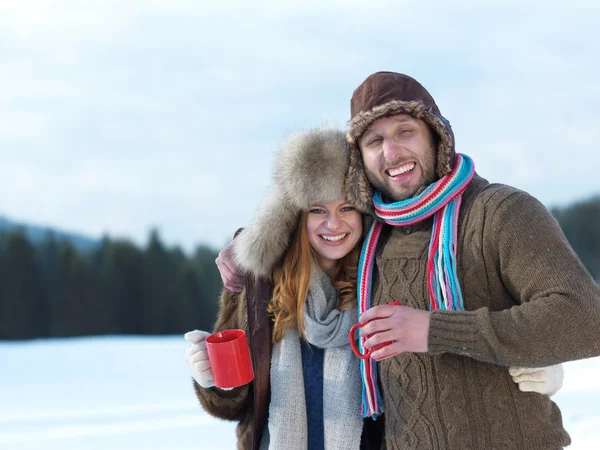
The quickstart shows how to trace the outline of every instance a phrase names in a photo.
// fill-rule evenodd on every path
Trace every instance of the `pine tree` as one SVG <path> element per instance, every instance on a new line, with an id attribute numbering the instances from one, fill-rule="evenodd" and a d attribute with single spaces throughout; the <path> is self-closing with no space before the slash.
<path id="1" fill-rule="evenodd" d="M 2 249 L 0 253 L 0 339 L 22 339 L 46 336 L 48 332 L 48 326 L 47 322 L 48 312 L 46 301 L 41 286 L 41 275 L 35 256 L 34 250 L 26 238 L 23 229 L 19 229 L 4 234 L 0 245 Z"/>

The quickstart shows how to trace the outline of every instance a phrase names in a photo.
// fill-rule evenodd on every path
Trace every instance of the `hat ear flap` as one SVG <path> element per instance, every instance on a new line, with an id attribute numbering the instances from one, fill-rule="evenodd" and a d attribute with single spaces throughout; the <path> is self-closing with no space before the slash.
<path id="1" fill-rule="evenodd" d="M 252 222 L 245 228 L 241 232 L 234 242 L 233 253 L 234 261 L 238 267 L 257 276 L 268 276 L 275 265 L 281 259 L 289 245 L 290 240 L 297 225 L 300 212 L 274 188 L 271 193 L 259 207 Z"/>
<path id="2" fill-rule="evenodd" d="M 349 165 L 347 174 L 345 178 L 344 187 L 346 192 L 347 200 L 362 213 L 371 214 L 374 210 L 372 201 L 373 193 L 372 187 L 367 178 L 360 150 L 354 138 L 348 135 L 349 151 Z"/>

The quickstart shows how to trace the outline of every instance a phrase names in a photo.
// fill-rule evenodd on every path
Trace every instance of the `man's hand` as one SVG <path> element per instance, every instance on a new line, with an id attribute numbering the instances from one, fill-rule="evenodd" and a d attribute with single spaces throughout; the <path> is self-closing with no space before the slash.
<path id="1" fill-rule="evenodd" d="M 215 261 L 218 268 L 225 288 L 234 293 L 240 293 L 244 287 L 244 276 L 238 268 L 234 265 L 233 258 L 233 241 L 223 249 L 221 251 Z"/>
<path id="2" fill-rule="evenodd" d="M 428 337 L 431 312 L 403 306 L 382 305 L 371 308 L 361 315 L 360 323 L 370 322 L 361 328 L 361 336 L 371 336 L 362 344 L 366 348 L 370 348 L 387 341 L 392 341 L 392 343 L 372 353 L 371 358 L 378 361 L 399 353 L 408 352 L 428 352 Z"/>

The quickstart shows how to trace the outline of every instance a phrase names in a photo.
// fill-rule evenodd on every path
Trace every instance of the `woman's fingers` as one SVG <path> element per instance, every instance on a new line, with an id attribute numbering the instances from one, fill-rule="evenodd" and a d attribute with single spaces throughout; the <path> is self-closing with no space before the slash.
<path id="1" fill-rule="evenodd" d="M 189 332 L 188 332 L 184 335 L 184 339 L 193 344 L 197 344 L 204 341 L 210 334 L 210 333 L 204 331 L 198 330 L 194 330 Z"/>

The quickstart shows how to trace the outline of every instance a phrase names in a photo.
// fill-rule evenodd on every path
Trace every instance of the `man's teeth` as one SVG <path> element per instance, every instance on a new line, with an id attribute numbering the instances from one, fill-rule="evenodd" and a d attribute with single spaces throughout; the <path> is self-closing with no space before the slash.
<path id="1" fill-rule="evenodd" d="M 321 235 L 321 237 L 325 240 L 335 242 L 340 240 L 346 237 L 347 236 L 347 232 L 346 234 L 343 234 L 335 236 L 329 236 Z"/>
<path id="2" fill-rule="evenodd" d="M 395 169 L 392 169 L 388 170 L 388 174 L 393 177 L 409 171 L 413 169 L 415 167 L 416 163 L 412 162 L 414 163 L 407 164 Z"/>

